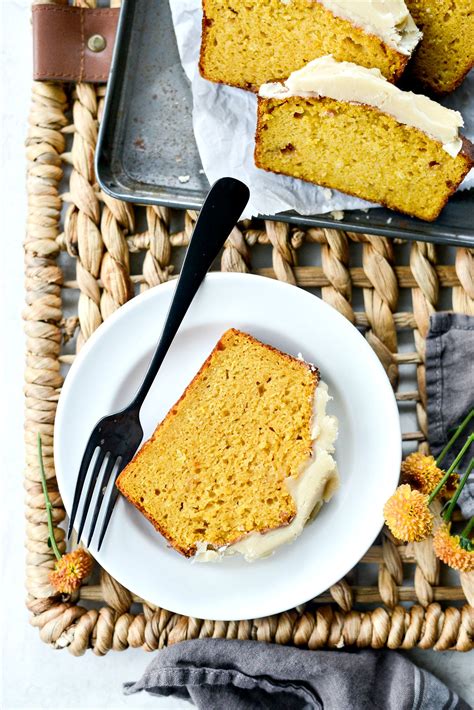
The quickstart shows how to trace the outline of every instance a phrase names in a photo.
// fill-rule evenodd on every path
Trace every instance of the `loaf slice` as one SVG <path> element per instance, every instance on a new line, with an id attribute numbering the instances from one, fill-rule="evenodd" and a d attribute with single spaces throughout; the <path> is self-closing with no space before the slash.
<path id="1" fill-rule="evenodd" d="M 313 403 L 319 379 L 317 368 L 259 342 L 249 335 L 232 328 L 225 333 L 182 396 L 117 480 L 117 486 L 124 496 L 144 514 L 176 550 L 189 557 L 204 545 L 208 549 L 218 549 L 232 544 L 252 532 L 262 533 L 290 524 L 297 512 L 295 502 L 285 484 L 286 479 L 299 476 L 302 466 L 312 457 L 312 429 Z"/>
<path id="2" fill-rule="evenodd" d="M 407 71 L 408 79 L 414 79 L 428 90 L 435 93 L 444 94 L 452 91 L 461 84 L 465 76 L 474 65 L 474 0 L 405 0 L 417 25 L 423 31 L 423 39 L 419 44 Z"/>
<path id="3" fill-rule="evenodd" d="M 378 70 L 368 70 L 346 62 L 338 63 L 330 56 L 313 61 L 303 69 L 292 74 L 285 84 L 269 84 L 262 86 L 259 94 L 255 154 L 255 164 L 263 169 L 292 176 L 363 198 L 424 220 L 434 220 L 474 163 L 473 145 L 459 135 L 462 118 L 459 113 L 445 108 L 425 97 L 402 91 L 385 80 Z"/>
<path id="4" fill-rule="evenodd" d="M 388 80 L 395 82 L 402 74 L 413 50 L 421 36 L 408 11 L 404 0 L 392 0 L 390 7 L 382 6 L 378 0 L 359 2 L 352 0 L 231 0 L 203 0 L 203 15 L 200 69 L 202 76 L 212 81 L 256 91 L 262 83 L 286 78 L 293 71 L 300 68 L 314 58 L 331 53 L 339 60 L 347 60 L 369 67 L 377 67 Z"/>

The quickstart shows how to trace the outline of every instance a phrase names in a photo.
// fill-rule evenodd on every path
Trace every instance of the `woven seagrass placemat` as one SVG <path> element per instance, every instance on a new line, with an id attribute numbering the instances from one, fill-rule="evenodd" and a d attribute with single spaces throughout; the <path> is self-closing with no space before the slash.
<path id="1" fill-rule="evenodd" d="M 473 646 L 474 575 L 448 576 L 433 554 L 431 540 L 399 547 L 385 530 L 353 571 L 324 594 L 304 606 L 267 618 L 236 622 L 204 620 L 177 615 L 135 597 L 96 564 L 92 580 L 73 597 L 55 595 L 48 578 L 55 560 L 50 547 L 37 458 L 36 438 L 41 433 L 56 535 L 61 551 L 66 549 L 63 524 L 65 513 L 57 487 L 53 459 L 53 435 L 55 412 L 62 383 L 75 353 L 105 319 L 131 297 L 176 275 L 196 217 L 194 212 L 176 214 L 163 207 L 139 208 L 110 198 L 99 191 L 92 166 L 105 88 L 82 83 L 67 88 L 55 83 L 34 83 L 27 146 L 28 172 L 28 219 L 25 246 L 26 307 L 24 313 L 26 340 L 25 394 L 27 602 L 32 622 L 45 642 L 80 656 L 89 646 L 98 655 L 130 646 L 153 650 L 184 639 L 202 637 L 249 638 L 312 648 L 344 646 L 470 650 Z M 474 262 L 472 250 L 456 249 L 456 254 L 427 243 L 398 244 L 375 236 L 332 230 L 306 229 L 277 222 L 244 222 L 235 229 L 221 254 L 221 271 L 255 272 L 317 293 L 361 329 L 380 359 L 394 387 L 401 412 L 409 413 L 417 424 L 402 435 L 408 447 L 426 449 L 427 424 L 424 355 L 430 314 L 439 308 L 474 314 Z"/>

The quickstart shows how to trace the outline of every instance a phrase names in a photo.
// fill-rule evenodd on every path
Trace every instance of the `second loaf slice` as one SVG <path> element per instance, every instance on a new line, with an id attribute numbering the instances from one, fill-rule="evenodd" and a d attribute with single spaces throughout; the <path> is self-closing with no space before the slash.
<path id="1" fill-rule="evenodd" d="M 460 135 L 459 129 L 463 124 L 462 115 L 444 107 L 424 96 L 402 91 L 385 80 L 377 69 L 371 70 L 327 56 L 315 60 L 302 69 L 293 73 L 285 83 L 270 83 L 262 86 L 259 93 L 255 154 L 255 164 L 263 169 L 288 175 L 342 191 L 428 221 L 434 220 L 473 165 L 474 151 L 472 144 Z"/>

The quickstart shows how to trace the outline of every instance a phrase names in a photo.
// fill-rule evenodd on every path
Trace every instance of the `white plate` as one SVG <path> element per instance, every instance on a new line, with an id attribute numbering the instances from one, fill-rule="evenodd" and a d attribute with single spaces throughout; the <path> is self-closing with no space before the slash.
<path id="1" fill-rule="evenodd" d="M 273 556 L 249 564 L 237 556 L 216 564 L 192 563 L 173 550 L 141 514 L 121 497 L 118 501 L 101 551 L 90 549 L 101 565 L 126 587 L 152 603 L 172 611 L 196 617 L 228 620 L 260 617 L 294 607 L 323 592 L 347 573 L 367 550 L 381 528 L 383 504 L 397 484 L 401 455 L 399 419 L 394 395 L 380 362 L 364 338 L 342 315 L 313 294 L 277 281 L 252 275 L 211 273 L 206 279 L 184 321 L 142 409 L 141 416 L 145 437 L 149 436 L 186 387 L 223 332 L 233 325 L 286 352 L 316 363 L 334 398 L 327 410 L 337 415 L 340 425 L 336 454 L 341 480 L 340 490 L 293 544 L 280 548 Z M 159 336 L 176 283 L 168 282 L 144 293 L 121 308 L 98 329 L 81 350 L 66 379 L 57 410 L 55 436 L 55 462 L 59 486 L 66 509 L 70 511 L 80 459 L 96 420 L 127 405 L 142 379 Z"/>

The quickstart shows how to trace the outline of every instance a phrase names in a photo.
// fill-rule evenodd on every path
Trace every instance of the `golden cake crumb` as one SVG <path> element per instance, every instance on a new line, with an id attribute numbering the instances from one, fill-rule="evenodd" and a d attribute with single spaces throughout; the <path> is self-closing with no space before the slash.
<path id="1" fill-rule="evenodd" d="M 178 551 L 187 556 L 192 556 L 201 542 L 214 549 L 231 544 L 252 531 L 263 532 L 289 524 L 296 514 L 295 503 L 285 484 L 286 477 L 299 475 L 302 466 L 310 458 L 312 450 L 311 427 L 314 395 L 319 378 L 316 368 L 259 342 L 250 335 L 231 329 L 226 332 L 182 396 L 117 480 L 118 489 L 141 511 Z"/>
<path id="2" fill-rule="evenodd" d="M 463 138 L 463 149 L 453 158 L 443 149 L 443 145 L 417 128 L 399 123 L 396 119 L 374 107 L 322 97 L 291 96 L 283 99 L 259 97 L 255 155 L 255 162 L 258 167 L 274 172 L 289 175 L 382 204 L 392 209 L 430 221 L 435 219 L 473 164 L 473 145 Z"/>
<path id="3" fill-rule="evenodd" d="M 412 78 L 433 92 L 443 94 L 453 91 L 462 81 L 474 64 L 474 0 L 406 0 L 407 5 L 417 25 L 423 31 L 423 38 L 416 50 L 407 70 L 408 79 Z"/>
<path id="4" fill-rule="evenodd" d="M 350 21 L 334 15 L 320 3 L 313 0 L 249 0 L 230 3 L 224 0 L 203 0 L 203 16 L 200 70 L 203 77 L 212 81 L 257 91 L 261 84 L 286 78 L 291 73 L 317 57 L 332 53 L 336 60 L 346 60 L 370 68 L 377 67 L 388 80 L 396 82 L 405 69 L 409 56 L 388 45 L 380 38 L 356 26 Z"/>

